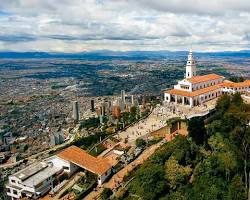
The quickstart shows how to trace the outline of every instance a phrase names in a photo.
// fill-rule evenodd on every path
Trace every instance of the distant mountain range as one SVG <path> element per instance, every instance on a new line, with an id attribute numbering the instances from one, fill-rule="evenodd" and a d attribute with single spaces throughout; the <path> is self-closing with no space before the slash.
<path id="1" fill-rule="evenodd" d="M 188 52 L 186 51 L 130 51 L 115 51 L 105 50 L 101 50 L 99 51 L 86 52 L 76 53 L 60 53 L 38 52 L 0 52 L 0 58 L 14 58 L 18 59 L 25 58 L 61 58 L 84 59 L 108 59 L 110 58 L 117 59 L 121 58 L 126 59 L 144 59 L 153 58 L 151 59 L 157 58 L 186 56 Z M 212 52 L 195 52 L 196 56 L 210 56 L 214 57 L 235 56 L 241 56 L 246 57 L 250 56 L 250 50 L 244 50 L 240 51 L 234 51 Z"/>

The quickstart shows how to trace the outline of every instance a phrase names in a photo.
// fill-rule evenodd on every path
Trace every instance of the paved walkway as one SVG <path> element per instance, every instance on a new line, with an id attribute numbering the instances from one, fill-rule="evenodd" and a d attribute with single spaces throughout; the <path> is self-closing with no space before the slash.
<path id="1" fill-rule="evenodd" d="M 114 189 L 118 187 L 122 182 L 125 176 L 129 174 L 135 167 L 141 164 L 151 156 L 156 150 L 158 148 L 163 144 L 163 141 L 162 141 L 158 143 L 154 145 L 153 145 L 147 149 L 137 158 L 132 162 L 118 172 L 106 183 L 104 183 L 102 188 L 98 188 L 97 191 L 92 191 L 89 195 L 84 198 L 86 200 L 96 200 L 103 190 L 103 188 L 109 188 L 113 190 Z"/>
<path id="2" fill-rule="evenodd" d="M 135 141 L 136 139 L 149 134 L 150 133 L 160 129 L 166 125 L 166 121 L 169 119 L 176 117 L 180 117 L 184 119 L 190 116 L 197 114 L 203 113 L 212 109 L 215 107 L 216 101 L 218 99 L 214 99 L 207 102 L 202 105 L 191 108 L 189 106 L 185 105 L 176 104 L 172 103 L 160 106 L 160 105 L 156 106 L 150 115 L 145 119 L 135 124 L 124 131 L 123 131 L 114 136 L 125 141 L 125 138 L 130 146 L 135 146 Z"/>

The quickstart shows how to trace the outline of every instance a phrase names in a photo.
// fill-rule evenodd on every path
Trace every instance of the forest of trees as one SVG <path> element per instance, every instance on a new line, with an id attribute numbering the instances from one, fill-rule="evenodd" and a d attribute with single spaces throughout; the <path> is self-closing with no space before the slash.
<path id="1" fill-rule="evenodd" d="M 203 119 L 199 118 L 194 118 L 188 121 L 188 126 L 189 136 L 186 138 L 178 135 L 174 140 L 165 144 L 151 156 L 149 160 L 145 161 L 140 167 L 127 177 L 127 180 L 133 179 L 124 191 L 119 199 L 135 199 L 152 200 L 156 199 L 165 200 L 204 200 L 244 200 L 249 199 L 250 173 L 250 128 L 249 123 L 250 105 L 244 103 L 239 93 L 232 96 L 224 95 L 217 100 L 216 113 L 205 125 Z"/>

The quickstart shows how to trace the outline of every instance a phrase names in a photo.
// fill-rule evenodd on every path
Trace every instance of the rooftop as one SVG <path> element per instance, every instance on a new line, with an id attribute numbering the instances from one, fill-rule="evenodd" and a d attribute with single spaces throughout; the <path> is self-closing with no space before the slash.
<path id="1" fill-rule="evenodd" d="M 63 159 L 71 162 L 91 172 L 96 174 L 101 175 L 108 171 L 112 166 L 108 163 L 106 159 L 102 158 L 97 158 L 90 155 L 85 151 L 80 148 L 77 147 L 73 145 L 64 150 L 58 154 L 56 155 L 59 157 Z"/>
<path id="2" fill-rule="evenodd" d="M 15 176 L 21 180 L 23 181 L 33 175 L 37 173 L 42 170 L 48 166 L 48 164 L 43 162 L 37 162 L 15 173 L 14 176 Z"/>
<path id="3" fill-rule="evenodd" d="M 63 169 L 60 167 L 56 167 L 52 164 L 49 165 L 45 168 L 32 176 L 31 176 L 27 179 L 23 181 L 23 184 L 27 186 L 34 187 L 48 178 L 59 172 L 59 171 Z"/>
<path id="4" fill-rule="evenodd" d="M 224 81 L 221 85 L 224 87 L 229 87 L 233 88 L 240 87 L 245 87 L 250 86 L 250 80 L 246 80 L 243 82 L 238 82 Z"/>
<path id="5" fill-rule="evenodd" d="M 226 78 L 223 76 L 222 76 L 215 74 L 206 74 L 208 75 L 198 76 L 194 76 L 190 78 L 187 78 L 188 81 L 194 84 L 198 83 L 205 82 L 218 79 L 222 78 Z"/>
<path id="6" fill-rule="evenodd" d="M 37 185 L 46 179 L 50 177 L 61 170 L 63 168 L 57 167 L 56 167 L 51 163 L 41 162 L 37 162 L 33 164 L 14 174 L 12 175 L 22 180 L 23 184 L 27 186 L 33 187 Z"/>
<path id="7" fill-rule="evenodd" d="M 164 91 L 164 93 L 168 93 L 170 94 L 183 96 L 188 97 L 193 97 L 201 95 L 209 92 L 212 91 L 216 90 L 222 87 L 220 84 L 216 84 L 218 85 L 215 85 L 208 87 L 197 90 L 196 90 L 192 92 L 176 89 L 172 89 Z"/>

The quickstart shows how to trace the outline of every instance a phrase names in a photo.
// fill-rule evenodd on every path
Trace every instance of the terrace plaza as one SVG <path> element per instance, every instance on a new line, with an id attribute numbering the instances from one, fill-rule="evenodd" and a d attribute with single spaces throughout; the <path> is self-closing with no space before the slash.
<path id="1" fill-rule="evenodd" d="M 203 105 L 204 103 L 217 97 L 225 93 L 232 93 L 239 92 L 247 96 L 250 96 L 250 79 L 243 82 L 237 83 L 226 80 L 224 76 L 222 76 L 215 74 L 210 74 L 199 76 L 196 75 L 197 70 L 196 69 L 196 64 L 193 55 L 192 50 L 189 51 L 188 59 L 186 65 L 186 71 L 185 78 L 177 83 L 174 87 L 174 89 L 166 90 L 164 92 L 164 102 L 169 103 L 173 102 L 176 104 L 188 105 L 192 107 L 199 105 Z"/>

